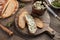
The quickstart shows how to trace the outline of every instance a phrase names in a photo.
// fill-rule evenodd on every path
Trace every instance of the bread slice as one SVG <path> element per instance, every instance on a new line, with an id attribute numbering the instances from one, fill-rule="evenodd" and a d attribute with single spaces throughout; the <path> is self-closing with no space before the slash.
<path id="1" fill-rule="evenodd" d="M 29 13 L 23 8 L 20 10 L 20 14 L 18 18 L 18 24 L 21 29 L 24 29 L 25 27 L 25 21 L 24 16 Z"/>
<path id="2" fill-rule="evenodd" d="M 34 20 L 32 16 L 28 14 L 24 16 L 26 17 L 25 18 L 27 22 L 28 28 L 31 34 L 34 34 L 37 30 L 37 28 Z"/>
<path id="3" fill-rule="evenodd" d="M 38 18 L 34 18 L 36 24 L 38 28 L 43 28 L 44 27 L 44 23 Z"/>
<path id="4" fill-rule="evenodd" d="M 18 6 L 18 2 L 15 0 L 11 0 L 5 11 L 3 12 L 2 17 L 3 18 L 5 18 L 11 16 L 13 14 L 15 14 L 16 10 L 17 12 Z"/>

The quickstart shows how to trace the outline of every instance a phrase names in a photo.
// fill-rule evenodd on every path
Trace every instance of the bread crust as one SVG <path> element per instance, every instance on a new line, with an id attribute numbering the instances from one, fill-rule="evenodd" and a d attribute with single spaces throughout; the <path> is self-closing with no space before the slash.
<path id="1" fill-rule="evenodd" d="M 18 18 L 18 22 L 19 28 L 24 29 L 25 27 L 25 22 L 26 24 L 24 16 L 29 13 L 27 12 L 28 11 L 24 9 L 26 8 L 22 8 L 20 11 L 19 17 Z"/>

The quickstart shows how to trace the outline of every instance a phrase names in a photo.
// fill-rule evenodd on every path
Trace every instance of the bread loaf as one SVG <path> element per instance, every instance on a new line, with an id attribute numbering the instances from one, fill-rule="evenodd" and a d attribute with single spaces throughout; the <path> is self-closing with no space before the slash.
<path id="1" fill-rule="evenodd" d="M 11 16 L 13 14 L 15 14 L 16 10 L 17 12 L 18 6 L 19 6 L 17 1 L 15 0 L 5 0 L 7 2 L 3 3 L 2 7 L 4 8 L 2 9 L 1 9 L 0 13 L 0 17 L 3 18 L 5 18 Z M 4 0 L 3 0 L 3 1 L 4 1 Z"/>

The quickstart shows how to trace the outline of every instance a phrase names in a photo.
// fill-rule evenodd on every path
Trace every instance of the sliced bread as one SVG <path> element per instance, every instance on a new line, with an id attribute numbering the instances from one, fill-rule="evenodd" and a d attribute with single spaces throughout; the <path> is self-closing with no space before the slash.
<path id="1" fill-rule="evenodd" d="M 28 13 L 23 7 L 20 12 L 20 14 L 18 18 L 18 24 L 21 29 L 24 29 L 25 27 L 25 21 L 24 17 L 27 13 L 28 15 Z"/>

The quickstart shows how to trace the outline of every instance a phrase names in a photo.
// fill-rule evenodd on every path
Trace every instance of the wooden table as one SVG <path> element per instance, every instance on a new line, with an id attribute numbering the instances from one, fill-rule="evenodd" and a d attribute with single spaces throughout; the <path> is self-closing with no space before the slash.
<path id="1" fill-rule="evenodd" d="M 51 40 L 51 38 L 46 34 L 45 33 L 39 36 L 40 37 L 32 38 L 25 38 L 21 35 L 20 35 L 15 31 L 13 30 L 15 30 L 14 27 L 10 27 L 10 29 L 14 31 L 14 35 L 12 36 L 8 36 L 5 32 L 0 29 L 0 40 Z M 60 21 L 58 20 L 50 13 L 51 22 L 50 25 L 53 29 L 60 33 Z M 59 13 L 57 9 L 57 12 L 55 9 L 55 11 L 60 17 L 60 11 Z"/>

